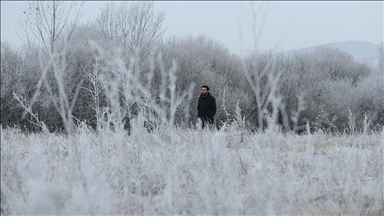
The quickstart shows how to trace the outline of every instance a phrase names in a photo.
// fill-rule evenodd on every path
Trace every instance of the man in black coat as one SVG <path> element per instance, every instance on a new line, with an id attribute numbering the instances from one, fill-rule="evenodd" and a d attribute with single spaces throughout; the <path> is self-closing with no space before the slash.
<path id="1" fill-rule="evenodd" d="M 204 127 L 207 123 L 211 125 L 212 127 L 214 120 L 214 116 L 216 112 L 216 105 L 215 98 L 209 94 L 209 87 L 205 85 L 203 85 L 201 89 L 201 94 L 199 98 L 198 105 L 197 110 L 198 108 L 198 118 L 200 118 L 202 122 L 202 126 L 204 129 Z"/>

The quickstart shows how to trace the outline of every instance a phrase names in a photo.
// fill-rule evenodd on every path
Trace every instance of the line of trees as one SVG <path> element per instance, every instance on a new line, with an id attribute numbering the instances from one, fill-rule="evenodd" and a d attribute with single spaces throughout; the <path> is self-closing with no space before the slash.
<path id="1" fill-rule="evenodd" d="M 211 92 L 217 99 L 218 110 L 215 124 L 232 123 L 236 118 L 236 112 L 240 110 L 249 128 L 263 129 L 268 126 L 271 119 L 286 130 L 298 130 L 307 122 L 319 129 L 355 132 L 360 128 L 376 129 L 384 124 L 383 45 L 377 47 L 381 58 L 378 68 L 373 69 L 357 62 L 348 53 L 326 47 L 320 47 L 311 52 L 298 51 L 288 54 L 278 50 L 256 51 L 244 56 L 233 55 L 225 45 L 214 39 L 202 35 L 181 37 L 164 38 L 164 14 L 155 10 L 153 2 L 138 2 L 110 3 L 103 8 L 94 23 L 80 24 L 82 4 L 78 2 L 66 3 L 58 1 L 48 2 L 32 2 L 20 26 L 25 38 L 25 45 L 18 49 L 1 40 L 1 115 L 0 124 L 4 127 L 18 126 L 27 131 L 39 131 L 43 126 L 50 131 L 73 131 L 77 121 L 83 121 L 95 128 L 101 127 L 102 120 L 109 119 L 107 123 L 122 122 L 121 127 L 130 128 L 129 122 L 140 114 L 145 115 L 145 125 L 153 128 L 160 124 L 190 126 L 196 123 L 197 101 L 201 85 L 206 84 L 212 88 Z"/>

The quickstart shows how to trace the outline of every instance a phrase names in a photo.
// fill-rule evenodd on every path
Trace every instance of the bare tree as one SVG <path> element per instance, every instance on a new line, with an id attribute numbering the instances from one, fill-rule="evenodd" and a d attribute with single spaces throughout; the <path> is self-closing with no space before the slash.
<path id="1" fill-rule="evenodd" d="M 378 65 L 378 71 L 382 73 L 383 73 L 383 77 L 384 75 L 384 42 L 382 42 L 378 47 L 379 60 Z"/>
<path id="2" fill-rule="evenodd" d="M 256 106 L 253 112 L 256 111 L 257 113 L 258 125 L 261 131 L 263 131 L 265 121 L 269 122 L 268 127 L 271 126 L 276 125 L 278 120 L 278 115 L 280 111 L 285 112 L 285 108 L 282 102 L 283 99 L 280 93 L 280 88 L 281 66 L 277 64 L 278 60 L 278 56 L 272 52 L 263 53 L 256 51 L 243 62 L 243 71 L 254 95 Z M 285 120 L 288 116 L 283 116 Z M 284 126 L 287 126 L 285 121 Z"/>
<path id="3" fill-rule="evenodd" d="M 68 2 L 62 1 L 34 1 L 30 2 L 27 10 L 23 11 L 24 15 L 19 25 L 22 35 L 29 43 L 36 40 L 42 44 L 46 49 L 52 53 L 58 49 L 58 50 L 62 49 L 64 44 L 70 39 L 75 28 L 81 17 L 81 10 L 83 2 L 77 1 Z M 59 40 L 61 43 L 59 46 Z"/>
<path id="4" fill-rule="evenodd" d="M 117 35 L 116 36 L 117 30 L 117 26 L 116 22 L 114 18 L 115 11 L 115 7 L 114 2 L 110 2 L 103 8 L 102 9 L 97 19 L 97 26 L 100 31 L 103 35 L 105 39 L 114 40 Z"/>
<path id="5" fill-rule="evenodd" d="M 42 74 L 41 78 L 37 84 L 36 90 L 28 106 L 32 108 L 35 101 L 40 93 L 43 83 L 49 93 L 56 108 L 61 116 L 68 133 L 72 133 L 72 110 L 79 88 L 77 89 L 71 104 L 64 89 L 64 73 L 67 65 L 66 52 L 65 48 L 72 35 L 81 16 L 80 13 L 83 2 L 74 1 L 70 2 L 56 1 L 34 1 L 29 3 L 29 8 L 24 12 L 25 16 L 20 24 L 20 28 L 29 42 L 30 43 L 37 40 L 43 47 L 43 52 L 38 59 L 40 62 L 40 69 Z M 48 80 L 48 74 L 52 74 L 57 85 L 58 97 L 54 96 L 53 87 Z M 82 85 L 80 81 L 79 86 Z M 22 115 L 25 116 L 26 112 Z"/>
<path id="6" fill-rule="evenodd" d="M 155 11 L 154 5 L 153 1 L 145 1 L 141 2 L 123 2 L 116 8 L 113 2 L 106 5 L 102 10 L 97 19 L 98 28 L 107 40 L 122 43 L 124 51 L 129 53 L 131 55 L 139 52 L 143 55 L 146 56 L 160 40 L 164 33 L 163 22 L 165 17 L 164 13 Z"/>

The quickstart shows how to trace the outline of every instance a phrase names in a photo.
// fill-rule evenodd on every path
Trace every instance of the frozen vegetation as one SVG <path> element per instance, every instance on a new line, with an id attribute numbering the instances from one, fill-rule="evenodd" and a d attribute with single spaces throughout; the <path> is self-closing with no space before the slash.
<path id="1" fill-rule="evenodd" d="M 169 129 L 148 132 L 138 119 L 130 135 L 123 131 L 118 132 L 104 131 L 97 132 L 82 124 L 73 136 L 40 133 L 26 135 L 15 129 L 1 129 L 1 210 L 3 215 L 14 214 L 65 214 L 70 215 L 87 214 L 122 215 L 143 214 L 147 215 L 162 214 L 248 214 L 277 215 L 281 214 L 306 215 L 382 215 L 384 202 L 383 156 L 384 150 L 384 133 L 367 135 L 329 135 L 322 133 L 301 136 L 270 131 L 263 133 L 253 133 L 231 126 L 221 130 Z"/>
<path id="2" fill-rule="evenodd" d="M 383 73 L 384 69 L 384 44 L 377 49 L 381 59 L 377 68 L 370 69 L 342 51 L 321 47 L 310 53 L 300 51 L 285 55 L 274 50 L 261 52 L 257 50 L 243 57 L 230 54 L 224 45 L 204 36 L 162 39 L 164 14 L 154 12 L 153 2 L 123 3 L 118 8 L 109 3 L 101 12 L 95 23 L 78 26 L 77 2 L 73 2 L 69 8 L 62 2 L 33 2 L 22 25 L 29 41 L 19 51 L 1 41 L 1 215 L 163 215 L 167 214 L 264 215 L 384 215 L 384 105 Z M 196 118 L 197 96 L 202 84 L 208 84 L 217 99 L 218 110 L 215 127 L 202 130 Z M 56 22 L 51 23 L 34 8 L 46 8 L 42 13 Z"/>

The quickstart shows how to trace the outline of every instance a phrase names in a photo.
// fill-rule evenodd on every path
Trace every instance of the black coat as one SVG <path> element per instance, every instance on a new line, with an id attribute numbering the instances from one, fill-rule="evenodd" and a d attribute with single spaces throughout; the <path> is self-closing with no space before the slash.
<path id="1" fill-rule="evenodd" d="M 209 92 L 208 92 L 207 96 L 204 97 L 200 95 L 198 103 L 198 108 L 197 106 L 198 112 L 198 117 L 201 118 L 208 118 L 213 120 L 213 116 L 215 115 L 216 111 L 216 105 L 215 98 L 212 96 L 211 96 Z"/>

